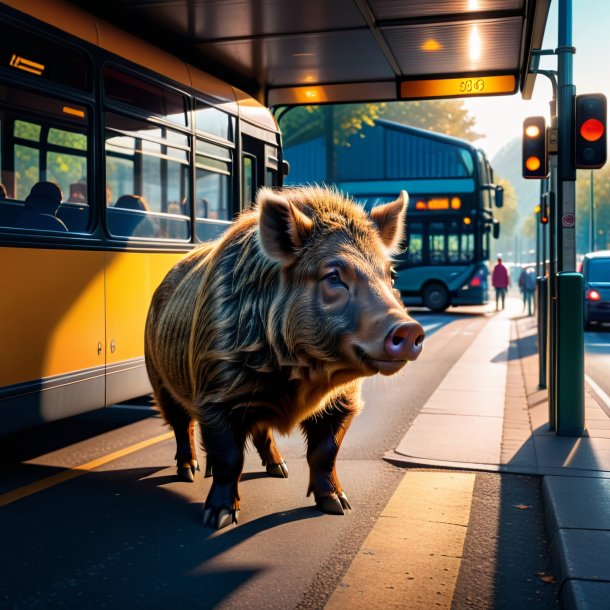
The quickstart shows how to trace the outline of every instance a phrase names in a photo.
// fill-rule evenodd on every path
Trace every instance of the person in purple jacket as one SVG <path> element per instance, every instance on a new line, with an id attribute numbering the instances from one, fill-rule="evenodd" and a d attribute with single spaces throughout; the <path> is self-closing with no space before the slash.
<path id="1" fill-rule="evenodd" d="M 501 255 L 498 255 L 497 262 L 492 273 L 492 285 L 494 286 L 496 293 L 496 311 L 498 311 L 500 301 L 501 303 L 501 308 L 505 309 L 505 298 L 507 290 L 510 284 L 510 277 L 507 269 L 503 264 Z"/>

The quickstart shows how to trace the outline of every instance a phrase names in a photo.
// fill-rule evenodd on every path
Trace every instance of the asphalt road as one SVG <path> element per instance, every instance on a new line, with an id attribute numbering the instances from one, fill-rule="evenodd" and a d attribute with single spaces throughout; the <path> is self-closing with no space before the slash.
<path id="1" fill-rule="evenodd" d="M 200 474 L 192 484 L 175 481 L 174 440 L 149 404 L 141 401 L 98 411 L 2 439 L 0 473 L 0 535 L 0 607 L 13 609 L 48 608 L 172 608 L 184 605 L 199 608 L 323 608 L 327 603 L 407 471 L 381 460 L 385 451 L 395 448 L 430 395 L 486 323 L 486 316 L 454 310 L 446 314 L 414 313 L 429 333 L 423 356 L 393 378 L 373 378 L 365 383 L 365 410 L 354 422 L 339 453 L 338 472 L 353 508 L 345 517 L 320 514 L 305 495 L 308 477 L 304 445 L 299 432 L 278 440 L 289 469 L 288 480 L 268 478 L 253 451 L 248 454 L 240 488 L 242 503 L 239 525 L 215 533 L 202 527 L 202 503 L 211 482 Z M 549 575 L 548 545 L 544 535 L 539 480 L 534 478 L 476 473 L 470 515 L 455 591 L 453 608 L 554 608 L 555 590 Z M 409 549 L 406 571 L 428 553 L 424 547 Z M 443 582 L 444 575 L 431 572 L 426 578 Z M 380 591 L 379 608 L 384 607 Z"/>
<path id="2" fill-rule="evenodd" d="M 593 380 L 602 391 L 597 393 L 597 398 L 605 409 L 610 413 L 610 324 L 598 325 L 591 330 L 585 332 L 585 372 L 588 377 Z"/>

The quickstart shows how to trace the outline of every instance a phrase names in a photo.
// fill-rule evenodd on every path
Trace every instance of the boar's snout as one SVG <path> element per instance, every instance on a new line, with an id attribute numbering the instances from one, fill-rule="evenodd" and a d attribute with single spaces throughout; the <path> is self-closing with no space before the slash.
<path id="1" fill-rule="evenodd" d="M 393 360 L 406 360 L 413 361 L 417 359 L 422 350 L 425 333 L 421 325 L 414 320 L 401 323 L 393 327 L 386 337 L 384 343 L 384 349 L 389 358 Z"/>

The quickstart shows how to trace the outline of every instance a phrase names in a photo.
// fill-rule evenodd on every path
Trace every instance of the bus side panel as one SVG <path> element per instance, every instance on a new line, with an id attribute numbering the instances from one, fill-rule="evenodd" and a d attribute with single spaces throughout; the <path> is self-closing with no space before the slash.
<path id="1" fill-rule="evenodd" d="M 1 247 L 0 252 L 0 284 L 4 298 L 0 299 L 0 340 L 3 355 L 0 370 L 0 407 L 3 432 L 31 424 L 54 420 L 102 405 L 104 398 L 104 253 L 76 250 Z"/>
<path id="2" fill-rule="evenodd" d="M 438 278 L 443 278 L 443 282 L 450 292 L 458 291 L 469 278 L 473 270 L 473 265 L 468 265 L 442 266 L 438 265 L 436 266 L 419 266 L 408 268 L 399 268 L 394 284 L 395 288 L 407 293 L 417 293 L 421 292 L 425 284 L 430 281 L 439 281 Z"/>
<path id="3" fill-rule="evenodd" d="M 160 253 L 106 252 L 106 335 L 107 355 L 106 406 L 134 397 L 152 392 L 146 372 L 144 360 L 144 330 L 146 318 L 152 295 L 171 267 L 183 257 L 185 253 Z"/>

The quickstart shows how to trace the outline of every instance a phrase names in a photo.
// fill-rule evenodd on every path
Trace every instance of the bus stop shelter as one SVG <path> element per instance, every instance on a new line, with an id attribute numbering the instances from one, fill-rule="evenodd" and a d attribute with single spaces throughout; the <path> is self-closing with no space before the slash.
<path id="1" fill-rule="evenodd" d="M 162 2 L 111 0 L 93 5 L 85 0 L 72 0 L 76 4 L 205 70 L 230 82 L 268 105 L 308 104 L 432 98 L 521 93 L 524 99 L 531 98 L 535 77 L 529 70 L 533 50 L 541 46 L 551 0 L 332 0 L 169 0 Z"/>

